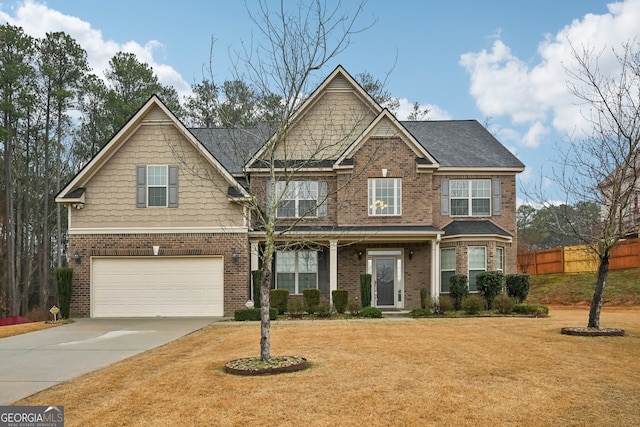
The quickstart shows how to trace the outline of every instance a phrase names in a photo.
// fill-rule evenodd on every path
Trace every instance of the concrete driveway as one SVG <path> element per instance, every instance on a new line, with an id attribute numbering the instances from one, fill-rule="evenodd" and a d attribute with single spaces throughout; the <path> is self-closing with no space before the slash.
<path id="1" fill-rule="evenodd" d="M 78 319 L 73 323 L 26 334 L 0 339 L 0 405 L 7 405 L 57 384 L 170 342 L 222 319 L 223 318 L 153 318 L 151 319 Z"/>

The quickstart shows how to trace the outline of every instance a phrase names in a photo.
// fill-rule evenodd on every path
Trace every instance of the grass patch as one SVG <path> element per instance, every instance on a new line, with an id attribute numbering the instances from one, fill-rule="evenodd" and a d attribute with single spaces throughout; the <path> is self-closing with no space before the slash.
<path id="1" fill-rule="evenodd" d="M 550 305 L 589 305 L 593 297 L 596 279 L 596 273 L 578 273 L 574 274 L 558 274 L 536 275 L 531 276 L 531 288 L 526 302 L 540 303 Z M 604 304 L 609 306 L 624 305 L 640 305 L 640 268 L 622 270 L 614 270 L 609 272 L 604 293 Z"/>
<path id="2" fill-rule="evenodd" d="M 408 319 L 354 321 L 346 320 L 315 322 L 276 322 L 271 326 L 272 355 L 300 354 L 312 363 L 314 368 L 279 376 L 245 377 L 226 375 L 220 368 L 230 361 L 259 354 L 259 323 L 220 322 L 177 341 L 59 385 L 20 401 L 16 405 L 64 405 L 67 426 L 106 425 L 211 425 L 222 426 L 249 425 L 511 425 L 516 426 L 565 425 L 640 425 L 640 318 L 640 308 L 607 307 L 602 312 L 601 326 L 625 328 L 628 336 L 617 338 L 588 338 L 560 335 L 561 327 L 587 325 L 588 311 L 584 308 L 551 309 L 549 318 L 517 318 L 499 317 L 458 319 L 436 318 L 423 321 Z"/>
<path id="3" fill-rule="evenodd" d="M 0 326 L 0 338 L 8 337 L 36 331 L 53 327 L 61 325 L 67 322 L 66 321 L 62 321 L 55 323 L 40 321 L 42 322 L 33 322 L 16 325 Z"/>

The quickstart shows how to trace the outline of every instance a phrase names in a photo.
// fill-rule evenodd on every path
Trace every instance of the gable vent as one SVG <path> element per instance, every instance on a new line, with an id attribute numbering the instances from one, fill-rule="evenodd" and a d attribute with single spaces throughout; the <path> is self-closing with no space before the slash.
<path id="1" fill-rule="evenodd" d="M 144 119 L 143 122 L 161 122 L 170 121 L 169 117 L 164 113 L 164 111 L 157 107 L 150 111 Z"/>
<path id="2" fill-rule="evenodd" d="M 394 128 L 393 129 L 389 123 L 381 123 L 375 130 L 373 136 L 378 137 L 391 137 L 396 136 L 397 132 Z"/>
<path id="3" fill-rule="evenodd" d="M 328 85 L 327 90 L 330 91 L 344 91 L 351 90 L 351 88 L 348 82 L 344 79 L 340 77 L 337 77 Z"/>

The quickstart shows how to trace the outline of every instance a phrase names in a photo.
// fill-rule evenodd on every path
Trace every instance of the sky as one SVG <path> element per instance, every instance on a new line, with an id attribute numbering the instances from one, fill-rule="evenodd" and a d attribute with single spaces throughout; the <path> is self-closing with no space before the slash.
<path id="1" fill-rule="evenodd" d="M 572 135 L 579 135 L 586 127 L 580 110 L 584 108 L 567 90 L 567 68 L 572 62 L 569 41 L 576 47 L 588 46 L 603 53 L 601 64 L 604 72 L 615 72 L 612 50 L 637 37 L 640 43 L 640 0 L 539 0 L 535 1 L 479 0 L 368 0 L 356 22 L 356 27 L 363 30 L 350 37 L 350 45 L 315 75 L 318 84 L 339 64 L 353 75 L 365 72 L 386 83 L 385 90 L 402 101 L 398 119 L 404 119 L 414 101 L 431 109 L 427 120 L 474 119 L 488 124 L 490 131 L 527 166 L 518 179 L 520 189 L 541 183 L 548 188 L 550 198 L 562 198 L 552 183 L 555 152 Z M 131 52 L 154 69 L 161 83 L 174 86 L 181 95 L 189 94 L 191 85 L 203 81 L 211 64 L 216 81 L 230 80 L 236 52 L 244 46 L 260 40 L 258 29 L 249 17 L 248 10 L 257 13 L 257 0 L 187 0 L 177 1 L 155 0 L 48 0 L 0 0 L 0 22 L 22 27 L 27 34 L 41 38 L 48 32 L 63 31 L 69 34 L 87 51 L 90 64 L 98 76 L 106 69 L 110 58 L 119 51 Z M 341 0 L 340 11 L 351 16 L 360 0 Z M 526 197 L 519 191 L 519 204 Z M 328 0 L 327 5 L 337 5 L 337 1 Z"/>

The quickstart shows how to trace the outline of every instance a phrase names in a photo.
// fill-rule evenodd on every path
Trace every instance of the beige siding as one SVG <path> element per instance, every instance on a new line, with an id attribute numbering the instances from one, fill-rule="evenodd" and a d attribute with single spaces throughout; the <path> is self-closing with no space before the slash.
<path id="1" fill-rule="evenodd" d="M 326 92 L 304 115 L 302 119 L 294 125 L 288 137 L 288 144 L 279 146 L 276 152 L 276 158 L 293 160 L 308 159 L 312 158 L 317 160 L 337 158 L 375 118 L 375 113 L 352 91 L 336 90 Z"/>
<path id="2" fill-rule="evenodd" d="M 141 126 L 86 184 L 85 207 L 81 210 L 72 210 L 71 230 L 79 228 L 176 227 L 204 227 L 243 226 L 242 208 L 237 204 L 227 200 L 226 193 L 229 185 L 180 133 L 174 126 L 156 124 Z M 164 165 L 179 165 L 179 208 L 136 208 L 136 166 L 145 164 Z"/>

